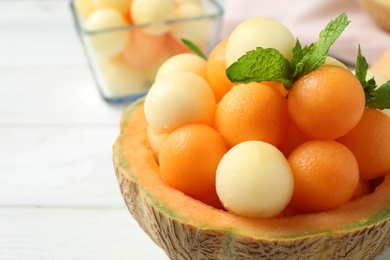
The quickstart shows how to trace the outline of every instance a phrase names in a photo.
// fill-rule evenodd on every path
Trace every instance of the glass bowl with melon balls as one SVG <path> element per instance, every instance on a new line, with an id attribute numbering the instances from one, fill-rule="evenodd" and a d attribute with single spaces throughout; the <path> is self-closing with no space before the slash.
<path id="1" fill-rule="evenodd" d="M 120 191 L 131 214 L 153 241 L 164 250 L 170 259 L 374 259 L 387 250 L 381 259 L 386 259 L 390 245 L 390 118 L 387 112 L 390 107 L 390 80 L 381 74 L 381 70 L 371 70 L 364 57 L 364 45 L 356 52 L 356 67 L 352 72 L 341 62 L 329 56 L 329 50 L 351 21 L 343 13 L 330 22 L 320 33 L 317 41 L 304 47 L 290 30 L 278 21 L 265 17 L 251 18 L 239 24 L 226 39 L 220 41 L 208 56 L 202 71 L 189 56 L 173 66 L 171 59 L 164 62 L 158 70 L 155 82 L 146 96 L 137 100 L 125 109 L 120 124 L 120 132 L 113 146 L 113 160 Z"/>
<path id="2" fill-rule="evenodd" d="M 130 102 L 146 94 L 155 80 L 157 71 L 163 62 L 175 55 L 190 53 L 190 46 L 197 46 L 202 53 L 209 53 L 219 40 L 221 20 L 223 11 L 220 5 L 215 0 L 196 0 L 192 1 L 172 0 L 72 0 L 70 4 L 77 33 L 80 39 L 92 73 L 101 95 L 107 101 L 113 103 Z"/>

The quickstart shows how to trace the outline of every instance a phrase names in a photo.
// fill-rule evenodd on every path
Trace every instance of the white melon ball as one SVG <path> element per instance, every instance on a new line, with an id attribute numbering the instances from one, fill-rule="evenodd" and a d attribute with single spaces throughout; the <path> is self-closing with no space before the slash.
<path id="1" fill-rule="evenodd" d="M 121 27 L 127 25 L 127 23 L 123 16 L 117 11 L 113 9 L 103 8 L 105 9 L 99 9 L 93 12 L 88 18 L 85 26 L 86 30 L 93 33 L 89 37 L 91 43 L 96 53 L 97 54 L 103 57 L 112 57 L 118 54 L 123 51 L 126 47 L 130 39 L 130 35 L 129 31 L 125 29 L 121 30 L 111 30 L 99 32 L 93 32 L 99 30 L 109 29 Z"/>
<path id="2" fill-rule="evenodd" d="M 120 13 L 125 14 L 129 12 L 130 6 L 132 0 L 90 0 L 92 1 L 95 8 L 110 8 L 115 9 L 120 12 Z"/>
<path id="3" fill-rule="evenodd" d="M 79 15 L 80 16 L 85 19 L 94 11 L 94 6 L 92 2 L 92 0 L 75 0 L 74 2 L 76 10 Z"/>
<path id="4" fill-rule="evenodd" d="M 180 71 L 192 72 L 200 76 L 206 80 L 206 67 L 207 61 L 195 54 L 191 53 L 182 53 L 171 57 L 163 63 L 157 72 L 156 76 L 155 81 L 157 81 L 165 77 L 170 74 Z"/>
<path id="5" fill-rule="evenodd" d="M 189 72 L 176 72 L 166 76 L 153 84 L 145 99 L 144 110 L 147 122 L 153 129 L 156 133 L 169 132 L 180 126 L 190 123 L 206 123 L 211 122 L 215 111 L 215 100 L 213 92 L 206 80 L 196 74 Z"/>
<path id="6" fill-rule="evenodd" d="M 147 127 L 147 137 L 150 148 L 156 161 L 158 161 L 159 154 L 162 144 L 164 141 L 169 135 L 168 133 L 161 133 L 159 134 L 154 132 L 153 128 L 149 125 Z"/>
<path id="7" fill-rule="evenodd" d="M 147 33 L 155 35 L 161 35 L 169 31 L 169 27 L 166 21 L 175 18 L 175 5 L 173 0 L 133 0 L 131 7 L 131 13 L 133 20 L 135 24 L 139 24 L 152 23 L 147 27 L 143 30 Z"/>
<path id="8" fill-rule="evenodd" d="M 268 143 L 260 141 L 247 141 L 238 144 L 229 150 L 222 159 L 217 169 L 216 178 L 216 188 L 218 196 L 226 209 L 235 214 L 247 217 L 264 218 L 273 217 L 281 213 L 290 201 L 293 193 L 294 184 L 293 175 L 287 160 L 281 152 L 274 146 Z"/>
<path id="9" fill-rule="evenodd" d="M 208 18 L 204 18 L 202 19 L 197 19 L 173 23 L 171 27 L 171 31 L 173 36 L 178 39 L 184 39 L 189 40 L 193 43 L 199 47 L 203 47 L 209 38 L 211 27 L 211 20 Z M 179 5 L 176 9 L 176 17 L 179 18 L 194 17 L 201 16 L 205 16 L 206 12 L 200 4 L 192 2 L 189 2 L 184 4 Z"/>
<path id="10" fill-rule="evenodd" d="M 102 60 L 100 61 L 103 75 L 106 85 L 110 94 L 114 96 L 121 97 L 139 93 L 147 90 L 146 81 L 146 76 L 144 72 L 132 67 L 126 63 L 122 57 L 114 57 L 114 58 Z"/>
<path id="11" fill-rule="evenodd" d="M 254 50 L 258 47 L 267 48 L 273 48 L 279 50 L 284 57 L 291 61 L 292 55 L 292 50 L 296 42 L 295 38 L 288 28 L 279 22 L 273 19 L 259 17 L 261 18 L 255 18 L 249 19 L 241 23 L 233 30 L 228 39 L 226 47 L 226 66 L 228 67 L 249 51 Z"/>
<path id="12" fill-rule="evenodd" d="M 327 56 L 325 62 L 325 64 L 330 65 L 332 65 L 342 67 L 346 69 L 348 69 L 348 67 L 343 63 L 337 59 L 331 56 Z"/>

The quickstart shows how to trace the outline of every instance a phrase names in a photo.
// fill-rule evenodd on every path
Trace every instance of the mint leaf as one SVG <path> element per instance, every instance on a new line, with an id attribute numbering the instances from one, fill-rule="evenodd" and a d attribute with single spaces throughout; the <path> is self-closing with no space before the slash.
<path id="1" fill-rule="evenodd" d="M 367 81 L 366 76 L 367 78 L 367 73 L 369 65 L 368 64 L 364 56 L 362 56 L 361 51 L 360 45 L 359 44 L 357 58 L 355 68 L 355 75 L 356 77 L 360 82 L 362 86 L 365 93 L 366 100 L 370 100 L 372 91 L 376 88 L 376 83 L 373 77 L 372 79 L 371 79 Z"/>
<path id="2" fill-rule="evenodd" d="M 207 58 L 205 54 L 200 50 L 200 48 L 190 41 L 186 39 L 181 39 L 182 42 L 188 47 L 196 54 L 202 58 L 207 61 Z"/>
<path id="3" fill-rule="evenodd" d="M 259 47 L 254 50 L 248 52 L 227 68 L 226 73 L 230 81 L 237 83 L 243 83 L 267 81 L 275 81 L 282 82 L 287 89 L 291 88 L 292 83 L 290 62 L 277 50 L 272 48 L 263 48 Z"/>
<path id="4" fill-rule="evenodd" d="M 293 55 L 299 55 L 298 59 L 293 57 L 293 68 L 294 72 L 293 75 L 294 81 L 316 69 L 324 64 L 330 48 L 348 25 L 349 23 L 347 15 L 343 13 L 335 19 L 328 23 L 328 25 L 320 33 L 318 41 L 313 44 L 306 47 L 301 51 L 293 53 Z"/>
<path id="5" fill-rule="evenodd" d="M 378 88 L 377 88 L 370 93 L 370 96 L 368 100 L 366 100 L 366 106 L 369 107 L 382 110 L 383 109 L 389 109 L 390 107 L 390 80 L 389 80 Z"/>

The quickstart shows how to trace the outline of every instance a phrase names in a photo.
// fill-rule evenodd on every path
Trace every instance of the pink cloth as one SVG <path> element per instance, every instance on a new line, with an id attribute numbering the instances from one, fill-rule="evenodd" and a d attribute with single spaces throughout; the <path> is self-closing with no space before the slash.
<path id="1" fill-rule="evenodd" d="M 277 20 L 284 24 L 298 38 L 302 45 L 306 45 L 317 40 L 320 32 L 326 25 L 327 23 L 335 18 L 343 12 L 345 12 L 351 22 L 341 36 L 332 47 L 330 51 L 330 55 L 346 62 L 355 64 L 358 46 L 359 43 L 361 47 L 362 53 L 370 64 L 375 61 L 390 47 L 390 34 L 379 28 L 370 16 L 359 4 L 357 0 L 273 0 L 269 1 L 255 0 L 226 0 L 222 38 L 227 38 L 233 29 L 241 22 L 250 18 L 262 16 L 272 18 Z"/>

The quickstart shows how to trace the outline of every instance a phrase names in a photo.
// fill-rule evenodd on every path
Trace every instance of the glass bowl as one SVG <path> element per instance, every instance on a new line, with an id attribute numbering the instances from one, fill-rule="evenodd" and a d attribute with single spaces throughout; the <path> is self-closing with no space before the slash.
<path id="1" fill-rule="evenodd" d="M 175 18 L 165 19 L 152 22 L 140 23 L 134 23 L 130 13 L 121 13 L 117 10 L 112 8 L 102 8 L 90 7 L 81 6 L 80 2 L 89 0 L 71 0 L 70 6 L 74 21 L 75 27 L 88 62 L 95 82 L 102 97 L 107 101 L 113 103 L 130 102 L 146 94 L 153 83 L 157 70 L 164 61 L 177 54 L 192 51 L 181 41 L 185 39 L 195 43 L 207 56 L 219 40 L 223 9 L 215 0 L 201 0 L 198 7 L 191 6 L 191 1 L 185 1 L 181 4 L 175 4 Z M 202 12 L 192 10 L 201 7 Z M 190 13 L 196 13 L 200 15 L 185 15 Z M 171 1 L 177 3 L 181 1 Z"/>

